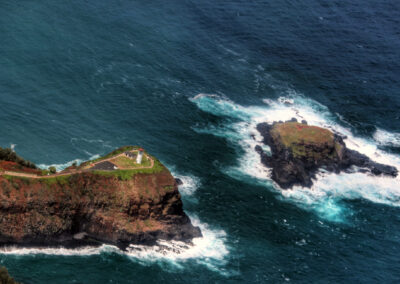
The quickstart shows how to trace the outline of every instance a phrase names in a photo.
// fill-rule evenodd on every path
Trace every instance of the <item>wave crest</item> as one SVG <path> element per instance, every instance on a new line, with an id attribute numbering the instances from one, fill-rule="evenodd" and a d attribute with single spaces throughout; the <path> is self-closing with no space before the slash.
<path id="1" fill-rule="evenodd" d="M 254 151 L 254 147 L 258 145 L 263 147 L 262 138 L 256 129 L 256 125 L 261 122 L 287 121 L 294 117 L 300 121 L 304 119 L 310 124 L 330 129 L 347 137 L 345 141 L 347 147 L 366 155 L 376 162 L 392 165 L 400 170 L 400 158 L 379 149 L 375 139 L 384 143 L 398 140 L 397 134 L 379 131 L 373 138 L 362 138 L 354 136 L 350 129 L 339 124 L 340 117 L 329 112 L 328 107 L 292 91 L 289 96 L 282 96 L 276 100 L 268 99 L 263 100 L 264 105 L 256 106 L 242 106 L 231 101 L 215 95 L 203 95 L 194 97 L 190 100 L 200 109 L 218 116 L 234 118 L 233 121 L 225 121 L 223 125 L 218 127 L 210 125 L 205 128 L 193 127 L 197 133 L 205 133 L 225 138 L 236 147 L 238 155 L 237 165 L 221 169 L 226 174 L 243 181 L 266 185 L 269 189 L 273 185 L 274 189 L 281 193 L 283 200 L 293 202 L 303 208 L 317 213 L 320 217 L 333 221 L 343 221 L 348 209 L 341 204 L 341 200 L 348 199 L 364 198 L 373 202 L 395 206 L 400 206 L 400 177 L 395 178 L 377 177 L 359 173 L 350 174 L 342 173 L 338 175 L 325 173 L 319 173 L 312 189 L 298 187 L 294 187 L 290 190 L 282 190 L 270 180 L 270 170 L 261 164 L 259 155 Z"/>

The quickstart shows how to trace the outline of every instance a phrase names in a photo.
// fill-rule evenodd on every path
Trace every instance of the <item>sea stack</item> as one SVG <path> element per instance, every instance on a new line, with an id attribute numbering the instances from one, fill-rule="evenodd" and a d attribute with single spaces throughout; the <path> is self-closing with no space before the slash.
<path id="1" fill-rule="evenodd" d="M 386 175 L 392 177 L 396 177 L 398 173 L 397 169 L 392 166 L 380 164 L 373 161 L 366 156 L 355 151 L 347 148 L 342 137 L 329 130 L 320 127 L 307 125 L 306 120 L 300 123 L 294 119 L 284 122 L 274 122 L 273 124 L 261 123 L 257 125 L 257 129 L 263 137 L 263 142 L 271 148 L 272 156 L 265 153 L 260 146 L 256 146 L 255 150 L 260 154 L 262 163 L 266 166 L 272 168 L 272 178 L 282 189 L 287 189 L 295 185 L 307 187 L 311 187 L 313 183 L 312 180 L 320 169 L 337 173 L 344 171 L 349 172 L 354 170 L 368 172 L 373 175 Z M 355 170 L 353 166 L 357 167 Z"/>
<path id="2" fill-rule="evenodd" d="M 100 245 L 104 243 L 115 245 L 123 249 L 132 244 L 154 245 L 158 240 L 177 240 L 190 243 L 193 239 L 202 235 L 198 227 L 193 226 L 189 218 L 185 213 L 176 181 L 167 168 L 154 157 L 138 147 L 127 146 L 120 148 L 101 158 L 68 168 L 56 174 L 51 174 L 47 171 L 38 169 L 32 164 L 15 155 L 1 155 L 0 149 L 0 193 L 2 201 L 0 205 L 0 245 L 41 246 L 63 246 Z M 143 156 L 143 164 L 137 164 L 134 158 L 138 153 L 140 149 Z"/>

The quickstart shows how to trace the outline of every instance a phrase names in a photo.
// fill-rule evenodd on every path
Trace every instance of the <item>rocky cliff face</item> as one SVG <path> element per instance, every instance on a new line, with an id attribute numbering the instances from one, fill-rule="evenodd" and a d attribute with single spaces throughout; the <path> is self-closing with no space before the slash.
<path id="1" fill-rule="evenodd" d="M 83 172 L 70 175 L 44 179 L 34 179 L 14 176 L 0 175 L 0 244 L 32 245 L 39 246 L 70 246 L 107 243 L 124 248 L 131 243 L 152 245 L 157 239 L 189 241 L 202 235 L 199 228 L 192 225 L 190 220 L 183 210 L 181 198 L 175 180 L 167 169 L 155 173 L 138 173 L 126 178 L 110 175 L 104 175 L 93 172 Z"/>
<path id="2" fill-rule="evenodd" d="M 270 146 L 272 154 L 268 155 L 260 146 L 256 146 L 256 151 L 260 154 L 262 163 L 272 168 L 272 179 L 276 182 L 284 189 L 297 185 L 308 187 L 312 186 L 312 181 L 319 169 L 324 169 L 331 172 L 352 171 L 354 166 L 358 167 L 358 171 L 368 171 L 374 175 L 380 175 L 397 176 L 397 169 L 394 167 L 373 162 L 368 157 L 353 150 L 347 149 L 342 137 L 339 136 L 326 129 L 314 126 L 310 126 L 304 121 L 300 124 L 295 119 L 285 122 L 276 122 L 272 124 L 262 123 L 256 127 L 263 137 L 266 145 Z"/>

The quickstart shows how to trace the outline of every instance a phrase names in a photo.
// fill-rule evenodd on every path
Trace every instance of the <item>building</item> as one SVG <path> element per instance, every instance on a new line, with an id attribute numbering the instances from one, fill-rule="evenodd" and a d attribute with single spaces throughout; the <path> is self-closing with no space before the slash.
<path id="1" fill-rule="evenodd" d="M 144 150 L 141 148 L 138 149 L 138 154 L 136 159 L 136 163 L 139 164 L 143 163 L 142 162 L 142 161 Z"/>

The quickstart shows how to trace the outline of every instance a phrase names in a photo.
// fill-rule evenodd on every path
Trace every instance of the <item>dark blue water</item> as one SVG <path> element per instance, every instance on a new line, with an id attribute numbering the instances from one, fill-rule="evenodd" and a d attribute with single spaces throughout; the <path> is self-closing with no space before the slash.
<path id="1" fill-rule="evenodd" d="M 25 283 L 194 283 L 232 282 L 257 283 L 269 282 L 320 283 L 396 283 L 400 281 L 400 180 L 369 177 L 362 174 L 320 176 L 312 190 L 298 188 L 283 192 L 273 185 L 252 149 L 258 142 L 251 139 L 257 121 L 271 121 L 295 117 L 347 134 L 347 145 L 379 161 L 400 167 L 400 2 L 392 0 L 340 1 L 263 1 L 259 0 L 201 1 L 104 1 L 4 1 L 0 5 L 0 146 L 5 147 L 15 144 L 18 153 L 44 167 L 53 164 L 63 168 L 76 159 L 85 160 L 126 144 L 142 145 L 185 181 L 185 187 L 181 188 L 186 212 L 202 227 L 205 236 L 192 249 L 175 252 L 151 250 L 123 253 L 111 247 L 64 250 L 14 250 L 0 253 L 0 261 L 16 279 Z"/>

